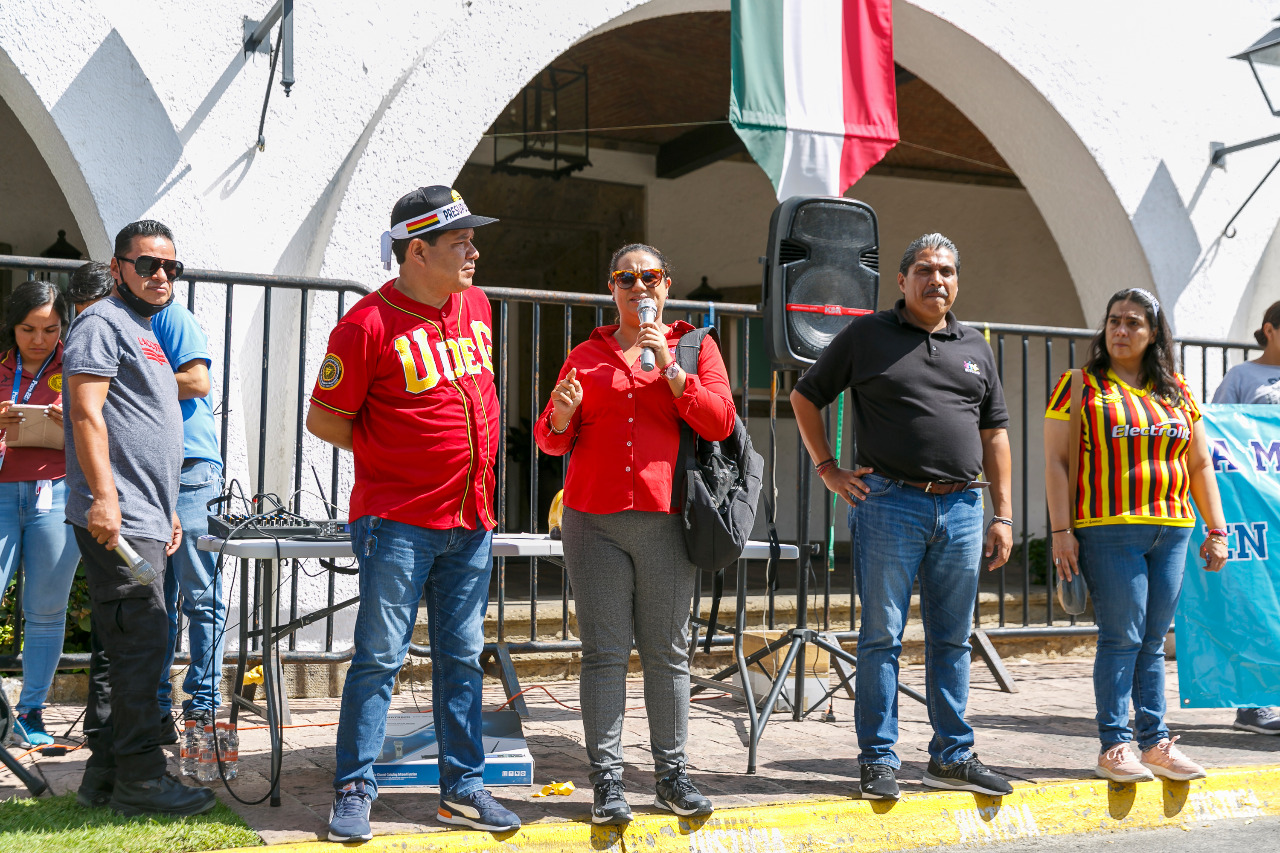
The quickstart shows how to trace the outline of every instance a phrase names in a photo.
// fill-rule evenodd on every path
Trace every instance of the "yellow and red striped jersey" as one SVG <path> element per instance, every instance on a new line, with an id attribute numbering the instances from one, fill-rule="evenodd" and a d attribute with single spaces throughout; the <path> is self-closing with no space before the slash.
<path id="1" fill-rule="evenodd" d="M 1187 461 L 1194 424 L 1201 414 L 1182 375 L 1175 375 L 1185 401 L 1177 407 L 1154 395 L 1150 389 L 1134 389 L 1109 370 L 1104 378 L 1084 372 L 1079 477 L 1075 526 L 1084 527 L 1108 524 L 1134 523 L 1192 526 L 1194 521 Z M 1069 371 L 1062 376 L 1050 396 L 1045 418 L 1069 420 L 1071 395 Z"/>

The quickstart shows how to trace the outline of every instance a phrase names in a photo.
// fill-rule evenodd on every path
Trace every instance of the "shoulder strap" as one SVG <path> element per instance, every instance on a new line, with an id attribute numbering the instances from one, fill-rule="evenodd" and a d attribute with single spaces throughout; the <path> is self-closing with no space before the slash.
<path id="1" fill-rule="evenodd" d="M 1069 384 L 1071 395 L 1069 428 L 1070 440 L 1068 447 L 1069 469 L 1068 493 L 1069 499 L 1069 526 L 1074 527 L 1078 497 L 1079 459 L 1082 428 L 1082 405 L 1084 385 L 1083 369 L 1072 369 Z"/>
<path id="2" fill-rule="evenodd" d="M 670 510 L 675 511 L 681 510 L 684 487 L 685 470 L 697 454 L 696 436 L 691 427 L 682 421 L 680 427 L 680 444 L 676 465 L 673 467 Z M 719 335 L 714 327 L 704 327 L 685 333 L 680 339 L 676 348 L 676 361 L 686 374 L 697 375 L 700 350 L 704 338 L 710 335 L 719 344 Z"/>
<path id="3" fill-rule="evenodd" d="M 676 361 L 687 374 L 698 374 L 698 360 L 703 339 L 709 335 L 716 341 L 718 346 L 720 342 L 718 331 L 712 326 L 695 329 L 680 337 L 676 350 Z"/>

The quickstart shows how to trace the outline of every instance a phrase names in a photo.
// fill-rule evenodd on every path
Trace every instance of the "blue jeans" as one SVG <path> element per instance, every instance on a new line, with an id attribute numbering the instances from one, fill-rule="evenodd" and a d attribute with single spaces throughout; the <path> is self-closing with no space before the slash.
<path id="1" fill-rule="evenodd" d="M 187 621 L 190 658 L 182 689 L 190 696 L 183 704 L 184 715 L 201 714 L 215 715 L 220 702 L 219 684 L 221 679 L 226 621 L 226 604 L 223 596 L 222 581 L 213 553 L 196 549 L 198 537 L 208 533 L 208 502 L 222 493 L 223 478 L 221 465 L 202 460 L 182 466 L 176 510 L 184 533 L 179 549 L 168 559 L 164 585 L 165 603 L 169 624 L 166 661 L 158 691 L 158 701 L 162 714 L 169 714 L 172 706 L 171 669 L 176 648 L 178 627 L 178 594 L 182 595 L 182 612 Z"/>
<path id="2" fill-rule="evenodd" d="M 37 510 L 36 481 L 0 482 L 0 592 L 7 587 L 20 563 L 24 573 L 22 609 L 25 622 L 22 654 L 23 686 L 16 709 L 19 714 L 42 708 L 62 653 L 65 633 L 65 619 L 70 590 L 80 558 L 71 527 L 65 522 L 66 487 L 64 478 L 53 482 L 51 509 L 43 512 Z"/>
<path id="3" fill-rule="evenodd" d="M 1132 741 L 1136 730 L 1138 747 L 1144 751 L 1170 735 L 1165 724 L 1165 664 L 1164 643 L 1178 603 L 1192 528 L 1149 524 L 1115 524 L 1076 529 L 1081 567 L 1093 601 L 1099 631 L 1093 676 L 1099 735 L 1103 751 L 1117 744 Z M 1131 697 L 1135 712 L 1135 729 L 1129 727 L 1129 709 Z"/>
<path id="4" fill-rule="evenodd" d="M 483 787 L 484 756 L 481 723 L 483 673 L 479 661 L 484 642 L 483 629 L 492 564 L 492 535 L 490 531 L 459 528 L 435 530 L 367 515 L 356 520 L 351 539 L 359 565 L 360 600 L 354 631 L 354 654 L 344 684 L 337 737 L 335 789 L 359 780 L 376 796 L 372 765 L 382 749 L 393 683 L 408 651 L 420 601 L 425 598 L 432 655 L 433 720 L 440 750 L 441 796 L 463 797 Z"/>
<path id="5" fill-rule="evenodd" d="M 974 489 L 936 496 L 871 473 L 864 478 L 871 491 L 850 510 L 849 517 L 861 614 L 857 651 L 855 723 L 860 748 L 859 763 L 902 766 L 893 748 L 898 738 L 898 678 L 902 636 L 908 616 L 913 583 L 918 578 L 926 645 L 926 699 L 934 735 L 929 744 L 930 757 L 946 766 L 970 757 L 975 734 L 964 718 L 968 698 L 971 626 L 983 540 L 982 494 Z"/>

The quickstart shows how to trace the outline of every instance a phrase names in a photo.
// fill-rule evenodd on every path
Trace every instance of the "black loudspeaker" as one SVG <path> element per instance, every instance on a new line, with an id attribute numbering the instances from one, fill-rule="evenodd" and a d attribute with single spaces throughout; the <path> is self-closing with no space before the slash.
<path id="1" fill-rule="evenodd" d="M 874 209 L 860 201 L 838 197 L 792 197 L 780 204 L 771 216 L 767 254 L 764 258 L 763 293 L 765 340 L 770 359 L 776 366 L 800 368 L 810 365 L 853 317 L 876 311 L 879 284 L 878 225 Z"/>

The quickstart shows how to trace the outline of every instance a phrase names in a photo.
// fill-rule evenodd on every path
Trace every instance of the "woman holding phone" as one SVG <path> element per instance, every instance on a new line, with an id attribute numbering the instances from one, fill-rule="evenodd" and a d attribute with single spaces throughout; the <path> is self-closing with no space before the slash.
<path id="1" fill-rule="evenodd" d="M 16 709 L 14 737 L 23 746 L 34 747 L 53 743 L 43 724 L 42 711 L 62 651 L 69 594 L 80 555 L 65 519 L 65 458 L 60 439 L 62 432 L 62 336 L 68 324 L 68 303 L 54 284 L 32 280 L 18 285 L 10 296 L 0 328 L 0 590 L 6 589 L 20 565 L 24 572 L 21 604 L 25 623 L 22 653 L 23 687 Z M 38 445 L 23 436 L 39 432 Z"/>

